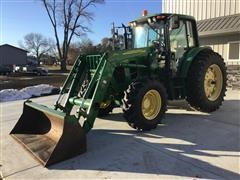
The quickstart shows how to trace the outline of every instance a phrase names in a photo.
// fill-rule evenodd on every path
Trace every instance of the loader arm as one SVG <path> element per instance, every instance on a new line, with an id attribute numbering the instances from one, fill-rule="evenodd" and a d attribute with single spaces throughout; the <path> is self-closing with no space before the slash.
<path id="1" fill-rule="evenodd" d="M 92 62 L 86 62 L 90 59 L 87 57 L 95 57 L 100 55 L 83 56 L 79 56 L 73 67 L 71 72 L 70 72 L 68 77 L 65 82 L 55 106 L 55 109 L 60 109 L 68 115 L 70 115 L 73 107 L 78 105 L 78 111 L 75 116 L 78 117 L 75 119 L 79 120 L 82 116 L 84 119 L 83 128 L 86 133 L 93 127 L 94 122 L 99 110 L 100 104 L 104 99 L 106 92 L 112 77 L 114 68 L 110 63 L 107 58 L 107 54 L 102 54 L 104 55 L 100 56 L 98 64 L 87 88 L 82 97 L 78 95 L 79 92 L 87 73 L 91 70 L 89 66 L 93 66 Z M 68 91 L 67 97 L 64 106 L 60 106 L 59 100 L 63 97 L 61 96 Z"/>

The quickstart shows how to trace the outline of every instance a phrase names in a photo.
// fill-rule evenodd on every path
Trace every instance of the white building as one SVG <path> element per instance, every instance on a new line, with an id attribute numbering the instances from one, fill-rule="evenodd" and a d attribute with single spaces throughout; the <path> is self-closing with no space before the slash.
<path id="1" fill-rule="evenodd" d="M 240 64 L 240 0 L 162 0 L 162 12 L 167 13 L 171 13 L 184 14 L 191 15 L 195 17 L 197 21 L 199 34 L 200 44 L 206 46 L 210 46 L 217 52 L 222 55 L 224 59 L 227 64 Z"/>

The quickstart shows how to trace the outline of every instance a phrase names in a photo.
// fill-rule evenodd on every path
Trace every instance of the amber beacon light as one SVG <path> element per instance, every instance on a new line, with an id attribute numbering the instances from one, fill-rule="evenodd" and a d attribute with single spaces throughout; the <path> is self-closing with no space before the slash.
<path id="1" fill-rule="evenodd" d="M 143 10 L 142 16 L 147 16 L 148 15 L 148 11 L 147 10 Z"/>

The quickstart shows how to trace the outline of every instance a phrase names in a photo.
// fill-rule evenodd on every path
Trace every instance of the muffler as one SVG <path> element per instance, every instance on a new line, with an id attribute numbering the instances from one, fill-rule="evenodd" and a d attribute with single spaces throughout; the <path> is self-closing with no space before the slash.
<path id="1" fill-rule="evenodd" d="M 68 116 L 64 113 L 47 107 L 42 105 L 37 104 L 27 100 L 24 104 L 23 113 L 17 123 L 13 129 L 10 133 L 12 137 L 13 137 L 25 147 L 37 159 L 46 167 L 53 164 L 67 159 L 86 152 L 86 135 L 83 129 L 78 122 L 73 116 Z"/>

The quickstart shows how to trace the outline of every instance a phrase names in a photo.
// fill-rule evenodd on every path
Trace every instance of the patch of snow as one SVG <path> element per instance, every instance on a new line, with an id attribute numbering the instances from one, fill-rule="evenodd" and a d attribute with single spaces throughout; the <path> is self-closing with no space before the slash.
<path id="1" fill-rule="evenodd" d="M 32 97 L 40 96 L 44 94 L 50 94 L 55 87 L 50 85 L 45 84 L 41 84 L 41 85 L 32 86 L 24 88 L 20 90 L 14 89 L 5 89 L 0 91 L 0 102 L 2 102 L 18 100 L 28 99 Z"/>
<path id="2" fill-rule="evenodd" d="M 0 93 L 0 102 L 12 101 L 16 100 L 27 99 L 31 97 L 31 95 L 24 92 L 18 91 L 20 90 L 12 89 L 3 89 L 5 90 L 1 90 Z"/>

